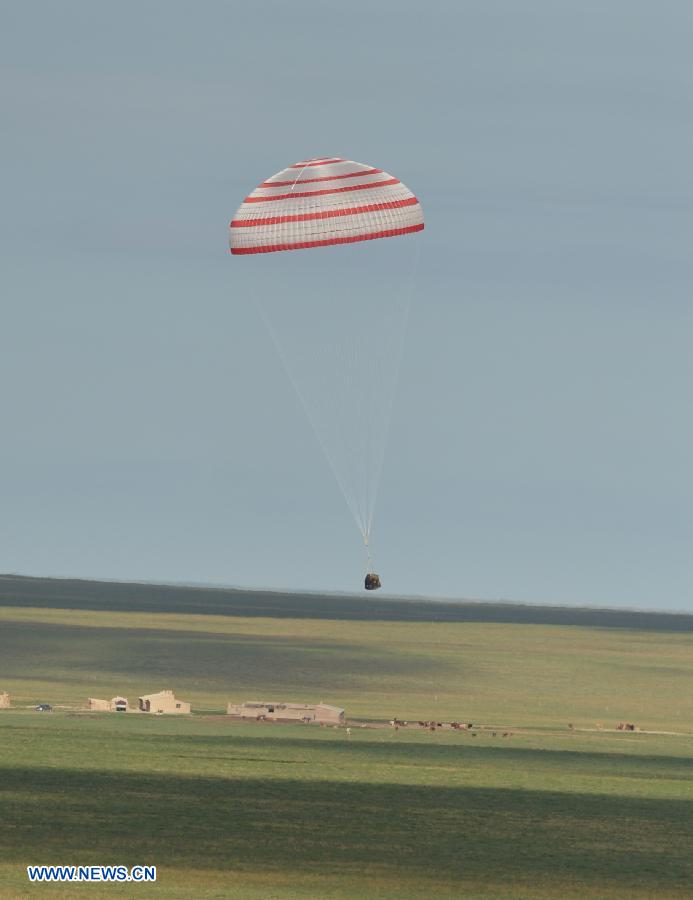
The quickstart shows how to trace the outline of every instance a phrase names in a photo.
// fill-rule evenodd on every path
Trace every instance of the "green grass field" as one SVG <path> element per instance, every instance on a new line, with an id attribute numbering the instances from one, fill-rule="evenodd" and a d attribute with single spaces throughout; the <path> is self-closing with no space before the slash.
<path id="1" fill-rule="evenodd" d="M 369 603 L 351 598 L 321 598 L 0 577 L 0 689 L 12 694 L 13 709 L 0 711 L 0 896 L 129 896 L 277 898 L 471 896 L 526 897 L 693 896 L 693 617 L 644 615 L 489 605 L 487 619 L 482 604 Z M 475 732 L 356 729 L 233 723 L 220 715 L 228 699 L 322 700 L 344 706 L 350 719 L 419 718 L 478 722 Z M 156 885 L 29 886 L 24 868 L 28 863 L 158 865 Z M 195 715 L 183 719 L 79 712 L 88 697 L 129 696 L 170 687 L 193 704 Z M 608 731 L 625 719 L 657 734 Z M 50 715 L 27 708 L 42 700 L 61 707 Z"/>

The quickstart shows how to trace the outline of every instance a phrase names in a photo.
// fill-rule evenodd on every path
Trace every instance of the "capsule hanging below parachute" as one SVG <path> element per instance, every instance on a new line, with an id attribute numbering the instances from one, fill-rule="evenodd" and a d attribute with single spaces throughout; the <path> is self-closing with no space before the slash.
<path id="1" fill-rule="evenodd" d="M 373 248 L 372 254 L 354 247 L 352 255 L 315 266 L 312 262 L 272 269 L 272 278 L 260 267 L 254 270 L 260 284 L 263 273 L 268 280 L 268 291 L 251 291 L 279 354 L 362 536 L 367 555 L 366 591 L 378 589 L 382 584 L 373 569 L 370 547 L 373 517 L 413 285 L 413 273 L 406 284 L 390 289 L 402 272 L 411 269 L 411 254 L 407 250 L 403 260 Z M 317 157 L 297 162 L 260 183 L 243 201 L 230 224 L 229 246 L 232 254 L 247 256 L 354 244 L 413 234 L 424 230 L 423 210 L 416 196 L 396 178 L 381 169 L 337 157 Z M 281 283 L 285 296 L 274 298 L 271 285 Z M 372 278 L 379 265 L 383 272 L 383 285 Z"/>

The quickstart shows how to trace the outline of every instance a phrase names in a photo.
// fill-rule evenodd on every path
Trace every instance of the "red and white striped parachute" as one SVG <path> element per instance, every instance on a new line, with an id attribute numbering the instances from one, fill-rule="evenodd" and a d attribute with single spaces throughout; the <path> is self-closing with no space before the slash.
<path id="1" fill-rule="evenodd" d="M 232 254 L 251 254 L 311 248 L 391 237 L 420 231 L 424 229 L 423 212 L 417 199 L 407 187 L 396 178 L 378 168 L 335 157 L 319 157 L 296 163 L 262 182 L 242 203 L 230 224 L 230 248 Z"/>
<path id="2" fill-rule="evenodd" d="M 423 211 L 415 195 L 396 178 L 378 168 L 337 157 L 317 157 L 293 164 L 260 184 L 242 203 L 230 224 L 229 244 L 232 254 L 268 254 L 280 251 L 370 242 L 369 246 L 334 248 L 321 254 L 280 254 L 248 262 L 238 268 L 237 281 L 256 304 L 362 537 L 367 552 L 367 590 L 381 585 L 373 570 L 371 543 L 373 520 L 421 242 L 375 241 L 424 230 Z"/>

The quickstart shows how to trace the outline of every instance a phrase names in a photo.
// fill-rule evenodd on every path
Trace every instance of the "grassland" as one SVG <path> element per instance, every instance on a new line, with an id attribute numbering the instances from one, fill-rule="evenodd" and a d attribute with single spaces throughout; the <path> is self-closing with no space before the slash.
<path id="1" fill-rule="evenodd" d="M 632 613 L 599 614 L 549 610 L 490 606 L 487 622 L 481 604 L 378 603 L 375 610 L 352 598 L 318 598 L 262 594 L 254 607 L 252 595 L 230 592 L 0 578 L 0 689 L 12 692 L 14 709 L 0 712 L 0 896 L 144 895 L 175 897 L 382 897 L 459 896 L 544 897 L 692 896 L 693 892 L 693 617 L 640 617 Z M 512 738 L 481 728 L 469 733 L 353 729 L 235 724 L 218 715 L 228 699 L 260 697 L 334 701 L 353 718 L 457 718 L 512 729 Z M 23 866 L 35 863 L 156 863 L 160 879 L 155 886 L 28 887 Z M 192 702 L 197 715 L 183 719 L 79 712 L 88 696 L 130 696 L 166 687 Z M 627 719 L 656 734 L 582 730 Z M 65 707 L 47 715 L 25 709 L 40 700 Z"/>

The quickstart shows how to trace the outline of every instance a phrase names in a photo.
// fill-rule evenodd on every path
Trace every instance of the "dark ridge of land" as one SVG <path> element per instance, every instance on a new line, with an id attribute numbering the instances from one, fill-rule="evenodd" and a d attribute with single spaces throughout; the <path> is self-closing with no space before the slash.
<path id="1" fill-rule="evenodd" d="M 268 591 L 210 587 L 0 575 L 0 606 L 16 606 L 103 611 L 148 612 L 246 617 L 423 622 L 476 622 L 514 624 L 564 625 L 674 632 L 693 632 L 693 614 L 582 607 L 536 606 L 504 602 L 435 600 Z"/>

